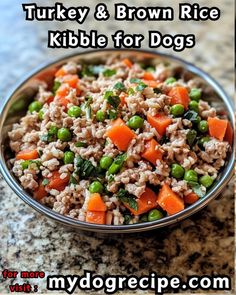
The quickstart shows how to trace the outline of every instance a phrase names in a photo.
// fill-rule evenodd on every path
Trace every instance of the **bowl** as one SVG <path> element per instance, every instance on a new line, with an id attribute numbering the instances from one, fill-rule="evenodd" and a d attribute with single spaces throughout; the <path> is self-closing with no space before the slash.
<path id="1" fill-rule="evenodd" d="M 226 94 L 220 85 L 207 74 L 192 64 L 170 55 L 140 50 L 118 50 L 109 49 L 105 50 L 89 51 L 83 53 L 79 53 L 61 58 L 40 68 L 32 73 L 19 84 L 6 98 L 2 103 L 0 109 L 1 114 L 0 121 L 1 146 L 0 155 L 0 170 L 5 180 L 12 189 L 20 198 L 37 211 L 56 221 L 73 228 L 80 230 L 108 233 L 130 233 L 146 231 L 170 225 L 178 222 L 200 210 L 216 197 L 221 192 L 228 182 L 233 174 L 234 162 L 234 153 L 229 154 L 227 161 L 217 180 L 205 196 L 195 203 L 174 215 L 165 217 L 157 221 L 140 223 L 129 225 L 99 225 L 80 221 L 57 213 L 33 199 L 20 185 L 7 166 L 7 156 L 9 149 L 7 132 L 11 129 L 12 124 L 18 121 L 21 116 L 25 113 L 29 104 L 32 100 L 37 91 L 39 84 L 46 82 L 49 86 L 52 82 L 54 73 L 60 66 L 70 60 L 89 63 L 93 63 L 105 60 L 109 57 L 117 56 L 121 55 L 141 62 L 149 60 L 153 64 L 160 62 L 170 63 L 173 64 L 176 73 L 181 75 L 186 81 L 193 78 L 198 80 L 208 93 L 214 93 L 214 105 L 226 115 L 230 121 L 232 126 L 234 126 L 234 109 L 232 100 Z M 234 151 L 234 142 L 231 150 Z"/>

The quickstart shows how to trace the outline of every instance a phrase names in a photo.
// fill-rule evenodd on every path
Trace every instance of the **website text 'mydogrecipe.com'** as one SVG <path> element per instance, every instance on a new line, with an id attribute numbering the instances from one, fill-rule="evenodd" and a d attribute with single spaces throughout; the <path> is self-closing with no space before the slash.
<path id="1" fill-rule="evenodd" d="M 72 294 L 76 289 L 83 290 L 103 290 L 107 294 L 113 294 L 118 291 L 125 290 L 153 290 L 157 293 L 163 293 L 166 289 L 181 290 L 231 290 L 231 282 L 229 276 L 189 276 L 185 283 L 182 281 L 179 276 L 165 277 L 167 276 L 160 276 L 153 272 L 146 276 L 138 277 L 134 275 L 127 276 L 123 275 L 114 275 L 106 276 L 94 275 L 89 271 L 85 271 L 83 276 L 72 275 L 64 276 L 60 275 L 50 276 L 47 277 L 47 290 L 63 290 L 70 294 Z"/>

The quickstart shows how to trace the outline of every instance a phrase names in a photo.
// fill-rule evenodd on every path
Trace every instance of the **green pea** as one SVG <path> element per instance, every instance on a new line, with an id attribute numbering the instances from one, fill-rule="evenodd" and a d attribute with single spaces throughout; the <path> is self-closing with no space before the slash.
<path id="1" fill-rule="evenodd" d="M 44 113 L 42 109 L 41 109 L 38 114 L 38 117 L 41 122 L 43 119 Z"/>
<path id="2" fill-rule="evenodd" d="M 176 118 L 177 117 L 180 116 L 184 114 L 184 106 L 180 104 L 176 104 L 172 106 L 170 110 L 172 115 L 173 114 Z"/>
<path id="3" fill-rule="evenodd" d="M 196 88 L 192 88 L 190 92 L 189 96 L 191 100 L 199 101 L 201 98 L 201 89 Z"/>
<path id="4" fill-rule="evenodd" d="M 97 110 L 96 117 L 97 121 L 102 122 L 106 119 L 106 113 L 100 110 L 98 112 Z"/>
<path id="5" fill-rule="evenodd" d="M 184 179 L 184 180 L 192 182 L 198 182 L 198 175 L 196 171 L 192 170 L 187 170 L 186 172 L 185 170 Z"/>
<path id="6" fill-rule="evenodd" d="M 107 156 L 103 156 L 100 161 L 100 167 L 103 169 L 108 170 L 111 165 L 113 161 L 113 159 L 111 157 Z"/>
<path id="7" fill-rule="evenodd" d="M 67 142 L 71 140 L 72 136 L 70 131 L 68 130 L 70 129 L 64 128 L 60 128 L 57 133 L 58 140 L 59 138 L 62 141 Z"/>
<path id="8" fill-rule="evenodd" d="M 172 83 L 176 82 L 176 78 L 172 77 L 170 77 L 166 79 L 165 82 L 167 85 L 174 84 Z"/>
<path id="9" fill-rule="evenodd" d="M 30 160 L 26 160 L 22 162 L 21 161 L 21 166 L 23 170 L 27 169 L 29 165 L 31 162 Z"/>
<path id="10" fill-rule="evenodd" d="M 82 112 L 80 107 L 76 106 L 73 106 L 68 109 L 67 113 L 70 117 L 74 117 L 76 118 L 80 117 L 80 116 Z"/>
<path id="11" fill-rule="evenodd" d="M 209 142 L 210 141 L 210 137 L 208 136 L 204 137 L 203 137 L 198 141 L 198 145 L 201 149 L 204 148 L 204 143 Z"/>
<path id="12" fill-rule="evenodd" d="M 39 112 L 41 110 L 42 106 L 42 104 L 38 101 L 33 101 L 29 106 L 28 108 L 31 113 L 33 113 L 35 110 L 35 112 Z"/>
<path id="13" fill-rule="evenodd" d="M 89 191 L 92 193 L 102 193 L 103 189 L 103 185 L 98 181 L 95 181 L 91 183 L 89 187 Z"/>
<path id="14" fill-rule="evenodd" d="M 156 209 L 151 210 L 148 214 L 148 220 L 149 222 L 161 219 L 162 217 L 163 219 L 163 215 L 161 211 Z"/>
<path id="15" fill-rule="evenodd" d="M 113 163 L 112 163 L 108 170 L 109 175 L 110 174 L 114 174 L 118 173 L 121 167 L 119 164 Z"/>
<path id="16" fill-rule="evenodd" d="M 198 113 L 199 111 L 199 109 L 198 102 L 194 100 L 190 101 L 189 105 L 189 109 L 194 111 Z"/>
<path id="17" fill-rule="evenodd" d="M 74 161 L 75 156 L 74 152 L 70 151 L 66 151 L 64 154 L 64 159 L 63 157 L 64 164 L 72 164 Z"/>
<path id="18" fill-rule="evenodd" d="M 139 128 L 142 128 L 144 123 L 144 119 L 137 115 L 136 115 L 132 117 L 131 117 L 128 122 L 128 126 L 133 129 L 135 130 Z"/>
<path id="19" fill-rule="evenodd" d="M 172 164 L 171 170 L 171 174 L 174 178 L 179 179 L 181 179 L 184 175 L 185 170 L 184 169 L 181 165 L 177 164 Z"/>
<path id="20" fill-rule="evenodd" d="M 212 177 L 208 176 L 210 175 L 205 175 L 201 177 L 200 176 L 199 182 L 204 186 L 207 188 L 209 188 L 213 183 L 213 181 Z"/>
<path id="21" fill-rule="evenodd" d="M 208 122 L 205 120 L 203 120 L 199 122 L 198 125 L 198 130 L 203 133 L 207 132 L 208 130 Z"/>
<path id="22" fill-rule="evenodd" d="M 145 214 L 144 215 L 143 214 L 139 220 L 141 222 L 147 222 L 148 220 L 148 216 L 149 215 Z"/>
<path id="23" fill-rule="evenodd" d="M 56 126 L 51 126 L 49 129 L 50 136 L 51 135 L 57 135 L 58 129 Z"/>

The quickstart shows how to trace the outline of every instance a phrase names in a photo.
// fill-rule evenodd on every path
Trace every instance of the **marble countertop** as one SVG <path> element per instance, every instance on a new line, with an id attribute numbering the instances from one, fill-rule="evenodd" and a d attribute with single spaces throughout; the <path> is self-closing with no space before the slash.
<path id="1" fill-rule="evenodd" d="M 5 181 L 1 178 L 0 183 L 0 269 L 25 270 L 39 270 L 44 271 L 48 274 L 70 274 L 81 275 L 85 268 L 101 275 L 108 274 L 134 274 L 138 276 L 154 271 L 161 275 L 179 275 L 183 280 L 188 274 L 229 275 L 233 280 L 234 274 L 234 197 L 232 181 L 218 198 L 210 203 L 207 208 L 175 226 L 136 236 L 126 236 L 119 238 L 111 236 L 105 238 L 92 235 L 73 232 L 49 220 L 32 209 L 17 197 L 7 185 Z M 110 20 L 99 24 L 89 16 L 87 22 L 80 26 L 72 22 L 25 22 L 20 0 L 9 1 L 2 0 L 0 4 L 0 14 L 1 39 L 0 54 L 1 58 L 0 97 L 4 97 L 9 89 L 18 80 L 30 70 L 42 63 L 76 50 L 47 49 L 47 29 L 93 29 L 98 26 L 101 33 L 109 34 L 123 26 L 128 33 L 136 32 L 145 34 L 148 29 L 159 30 L 165 33 L 192 33 L 196 35 L 197 44 L 193 49 L 174 54 L 194 63 L 217 79 L 231 97 L 234 93 L 234 53 L 233 46 L 234 38 L 233 34 L 234 16 L 231 0 L 220 0 L 214 1 L 214 6 L 218 6 L 222 12 L 221 19 L 217 22 L 190 22 L 186 25 L 176 20 L 172 23 L 168 22 L 152 22 L 148 24 L 136 21 L 132 26 Z M 0 275 L 0 292 L 9 292 L 7 287 L 12 280 L 2 280 Z M 45 280 L 38 280 L 39 292 L 46 292 Z M 165 5 L 166 1 L 154 1 L 145 1 L 145 5 Z M 94 7 L 99 1 L 88 0 L 79 2 Z M 53 1 L 35 1 L 43 5 L 48 5 Z M 209 5 L 209 1 L 200 0 L 198 4 Z M 78 5 L 78 1 L 69 1 L 74 6 Z M 174 52 L 161 49 L 162 52 Z M 114 1 L 110 1 L 110 8 Z M 139 1 L 138 5 L 144 4 Z M 177 6 L 176 2 L 173 7 Z"/>

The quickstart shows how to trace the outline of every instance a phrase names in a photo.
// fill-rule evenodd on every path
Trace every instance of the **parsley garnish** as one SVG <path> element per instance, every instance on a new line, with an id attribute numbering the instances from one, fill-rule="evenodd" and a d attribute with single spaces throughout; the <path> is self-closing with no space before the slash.
<path id="1" fill-rule="evenodd" d="M 106 91 L 104 95 L 104 97 L 108 102 L 108 103 L 116 109 L 117 109 L 120 103 L 120 100 L 119 96 L 114 95 L 112 91 Z"/>
<path id="2" fill-rule="evenodd" d="M 126 90 L 125 89 L 125 87 L 123 83 L 122 82 L 118 82 L 114 85 L 114 89 L 122 91 Z"/>
<path id="3" fill-rule="evenodd" d="M 195 194 L 197 194 L 200 198 L 204 197 L 205 193 L 202 191 L 201 186 L 200 184 L 196 182 L 188 181 L 188 183 L 191 187 Z"/>
<path id="4" fill-rule="evenodd" d="M 130 81 L 132 83 L 140 83 L 142 81 L 140 79 L 136 78 L 131 78 Z"/>
<path id="5" fill-rule="evenodd" d="M 116 70 L 114 69 L 105 69 L 103 72 L 103 76 L 106 77 L 110 77 L 116 74 Z"/>
<path id="6" fill-rule="evenodd" d="M 58 81 L 54 81 L 54 84 L 52 90 L 52 91 L 55 96 L 56 91 L 58 90 L 61 85 L 62 84 Z"/>
<path id="7" fill-rule="evenodd" d="M 128 193 L 129 192 L 124 189 L 120 189 L 117 195 L 118 199 L 123 203 L 128 204 L 128 206 L 136 211 L 138 210 L 138 206 L 137 202 L 133 197 L 133 196 Z"/>
<path id="8" fill-rule="evenodd" d="M 138 91 L 142 91 L 148 86 L 143 82 L 142 81 L 140 82 L 139 83 L 136 87 L 137 92 Z"/>

